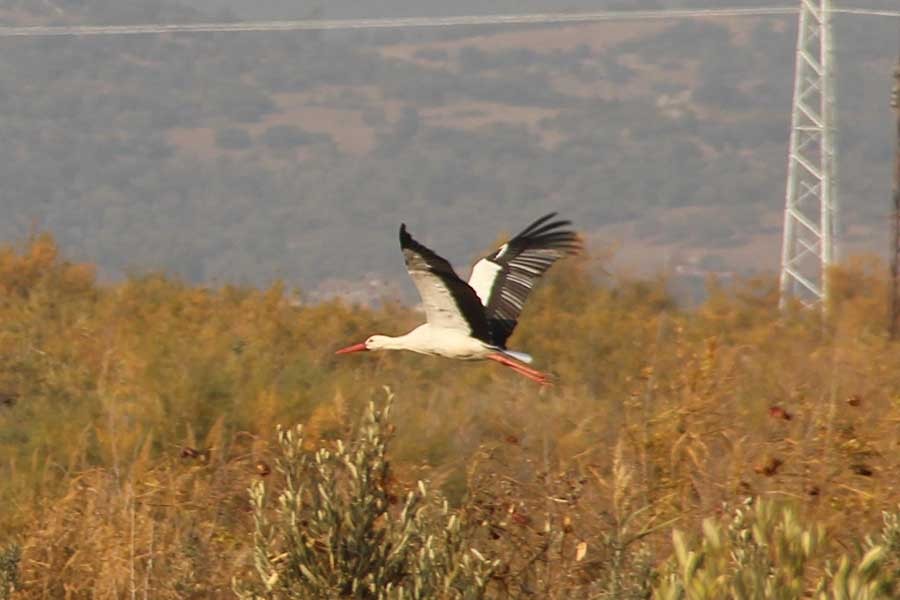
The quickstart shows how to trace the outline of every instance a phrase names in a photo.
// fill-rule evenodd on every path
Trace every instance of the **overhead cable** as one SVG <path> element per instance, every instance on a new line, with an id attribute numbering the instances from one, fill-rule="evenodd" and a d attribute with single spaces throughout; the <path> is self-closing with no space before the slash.
<path id="1" fill-rule="evenodd" d="M 312 31 L 423 28 L 435 28 L 463 26 L 586 23 L 591 22 L 696 18 L 751 17 L 797 15 L 797 7 L 771 6 L 767 7 L 719 9 L 662 9 L 656 10 L 518 14 L 508 15 L 469 15 L 465 16 L 347 19 L 314 19 L 271 21 L 249 21 L 171 24 L 167 23 L 128 25 L 62 25 L 40 26 L 0 26 L 0 37 L 92 36 L 179 33 Z M 900 17 L 900 11 L 858 8 L 835 8 L 832 13 L 862 16 Z"/>
<path id="2" fill-rule="evenodd" d="M 312 19 L 276 21 L 196 23 L 172 24 L 163 23 L 132 25 L 106 25 L 12 26 L 0 27 L 0 37 L 128 35 L 139 34 L 225 32 L 390 29 L 496 25 L 574 23 L 628 20 L 657 20 L 662 19 L 792 15 L 797 13 L 797 9 L 792 7 L 762 7 L 758 8 L 712 9 L 682 9 L 627 11 L 609 11 L 574 13 L 550 13 L 499 15 L 477 15 L 441 17 L 376 18 L 364 19 Z"/>

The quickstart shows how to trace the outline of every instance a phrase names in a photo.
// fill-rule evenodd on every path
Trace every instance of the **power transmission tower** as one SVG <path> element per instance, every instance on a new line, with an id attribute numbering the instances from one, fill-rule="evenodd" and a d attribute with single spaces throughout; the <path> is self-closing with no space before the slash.
<path id="1" fill-rule="evenodd" d="M 827 272 L 835 257 L 835 226 L 837 203 L 835 179 L 836 171 L 834 109 L 833 47 L 831 25 L 831 0 L 800 0 L 794 88 L 788 161 L 780 287 L 782 309 L 790 296 L 807 305 L 824 307 L 828 292 Z"/>
<path id="2" fill-rule="evenodd" d="M 894 72 L 895 82 L 893 88 L 891 103 L 896 113 L 896 130 L 897 138 L 895 144 L 895 160 L 893 180 L 893 219 L 891 266 L 891 275 L 889 337 L 892 341 L 897 338 L 898 317 L 900 313 L 900 58 Z"/>

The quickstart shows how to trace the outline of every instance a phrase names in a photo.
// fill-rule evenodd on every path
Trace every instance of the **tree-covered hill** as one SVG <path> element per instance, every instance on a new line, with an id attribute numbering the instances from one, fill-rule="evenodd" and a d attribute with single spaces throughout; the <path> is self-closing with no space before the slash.
<path id="1" fill-rule="evenodd" d="M 789 17 L 424 31 L 258 33 L 0 40 L 0 201 L 0 238 L 20 241 L 35 227 L 52 231 L 69 254 L 98 263 L 104 276 L 160 268 L 193 281 L 266 283 L 279 276 L 310 290 L 327 278 L 356 279 L 368 272 L 397 281 L 403 276 L 394 238 L 402 220 L 427 242 L 462 265 L 504 231 L 510 231 L 547 210 L 560 210 L 590 236 L 605 239 L 614 229 L 633 260 L 657 265 L 681 248 L 732 268 L 774 269 L 764 249 L 778 247 L 796 26 Z M 890 22 L 842 17 L 838 19 L 843 220 L 849 242 L 881 240 L 889 182 L 891 149 L 889 95 L 894 29 Z M 178 22 L 225 17 L 221 3 L 74 1 L 0 3 L 0 19 L 10 23 L 71 23 Z"/>

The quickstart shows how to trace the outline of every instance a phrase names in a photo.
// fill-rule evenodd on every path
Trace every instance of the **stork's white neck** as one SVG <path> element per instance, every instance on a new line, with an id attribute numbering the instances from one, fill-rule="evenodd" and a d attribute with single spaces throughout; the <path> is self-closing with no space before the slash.
<path id="1" fill-rule="evenodd" d="M 366 340 L 365 344 L 367 349 L 371 351 L 388 350 L 397 350 L 410 349 L 408 344 L 405 341 L 409 334 L 401 336 L 390 336 L 377 334 L 372 336 Z"/>

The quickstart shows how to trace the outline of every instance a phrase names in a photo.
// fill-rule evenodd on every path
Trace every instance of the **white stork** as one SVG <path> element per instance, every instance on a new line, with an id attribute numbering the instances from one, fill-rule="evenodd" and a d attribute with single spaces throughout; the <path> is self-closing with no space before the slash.
<path id="1" fill-rule="evenodd" d="M 553 220 L 557 213 L 550 213 L 537 220 L 494 252 L 478 261 L 474 266 L 468 284 L 461 279 L 446 260 L 412 238 L 402 223 L 399 238 L 407 269 L 422 299 L 427 322 L 399 337 L 373 335 L 363 342 L 338 350 L 337 355 L 360 351 L 405 350 L 463 360 L 490 359 L 509 367 L 525 377 L 542 384 L 550 382 L 548 375 L 524 365 L 532 360 L 529 355 L 506 349 L 506 340 L 512 334 L 527 296 L 538 280 L 554 262 L 567 254 L 576 254 L 582 247 L 568 220 Z"/>

